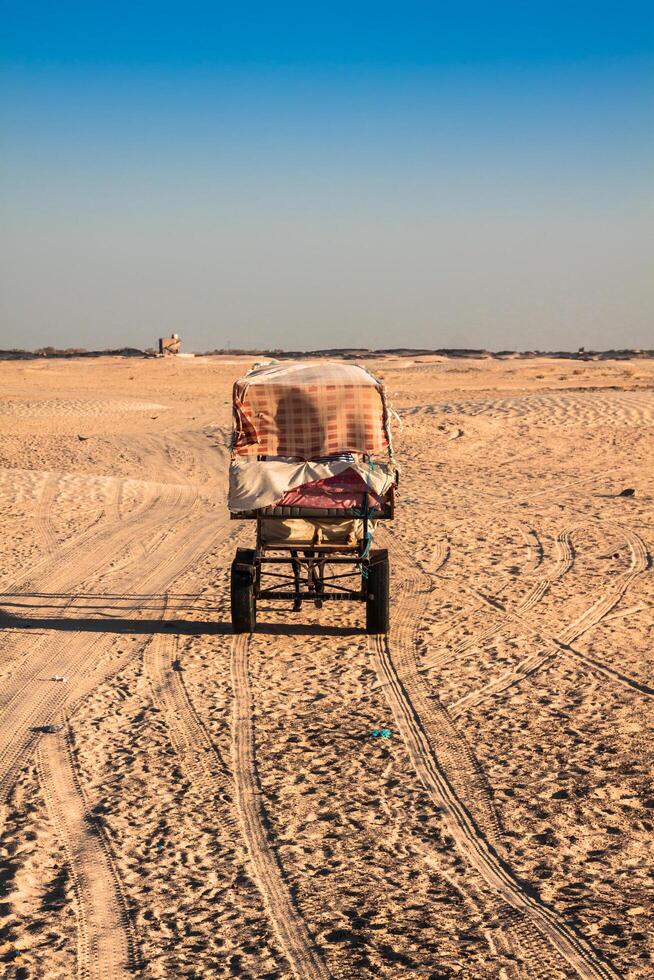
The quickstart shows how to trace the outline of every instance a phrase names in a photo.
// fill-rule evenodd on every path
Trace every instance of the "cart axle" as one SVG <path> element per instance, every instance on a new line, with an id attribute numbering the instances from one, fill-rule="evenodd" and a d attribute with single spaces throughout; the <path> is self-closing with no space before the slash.
<path id="1" fill-rule="evenodd" d="M 344 593 L 314 592 L 268 591 L 267 590 L 256 597 L 260 599 L 299 600 L 315 601 L 316 600 L 344 600 L 365 601 L 369 598 L 374 598 L 373 594 L 356 591 Z"/>

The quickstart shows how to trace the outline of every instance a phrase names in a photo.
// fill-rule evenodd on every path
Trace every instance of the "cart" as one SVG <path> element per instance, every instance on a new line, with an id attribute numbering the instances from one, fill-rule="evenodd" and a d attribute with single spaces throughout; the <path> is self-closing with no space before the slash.
<path id="1" fill-rule="evenodd" d="M 257 522 L 255 548 L 238 548 L 231 567 L 231 618 L 235 633 L 255 631 L 258 600 L 288 603 L 293 613 L 301 610 L 304 602 L 321 609 L 324 602 L 347 601 L 365 603 L 366 632 L 373 634 L 389 632 L 389 560 L 387 550 L 371 547 L 376 522 L 394 518 L 397 470 L 393 462 L 388 418 L 383 387 L 367 370 L 351 365 L 286 362 L 279 366 L 255 370 L 236 383 L 234 390 L 234 429 L 230 475 L 230 518 Z M 327 479 L 310 480 L 298 489 L 292 481 L 327 473 Z M 385 451 L 391 462 L 379 463 L 371 449 Z M 264 505 L 244 508 L 242 504 L 254 501 Z M 276 500 L 268 499 L 284 489 Z"/>

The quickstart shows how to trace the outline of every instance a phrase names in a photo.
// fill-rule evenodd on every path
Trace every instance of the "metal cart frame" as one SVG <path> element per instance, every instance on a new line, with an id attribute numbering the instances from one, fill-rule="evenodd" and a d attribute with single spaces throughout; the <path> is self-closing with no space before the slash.
<path id="1" fill-rule="evenodd" d="M 258 600 L 291 601 L 293 611 L 301 610 L 303 601 L 311 601 L 318 609 L 327 601 L 353 601 L 366 603 L 366 631 L 370 633 L 387 633 L 389 628 L 389 565 L 387 549 L 370 549 L 369 522 L 394 518 L 394 486 L 386 494 L 384 509 L 369 509 L 367 492 L 362 509 L 310 508 L 279 506 L 231 514 L 232 520 L 257 520 L 256 548 L 250 549 L 238 548 L 231 568 L 231 599 L 232 621 L 235 632 L 252 632 L 256 625 L 256 605 Z M 363 520 L 363 540 L 356 545 L 319 543 L 306 544 L 265 543 L 262 533 L 262 520 L 301 520 L 337 523 L 349 518 Z M 357 575 L 359 579 L 358 588 L 342 584 L 342 579 L 351 579 Z M 326 565 L 337 566 L 336 570 L 327 570 Z M 274 579 L 273 584 L 264 584 L 264 580 Z"/>

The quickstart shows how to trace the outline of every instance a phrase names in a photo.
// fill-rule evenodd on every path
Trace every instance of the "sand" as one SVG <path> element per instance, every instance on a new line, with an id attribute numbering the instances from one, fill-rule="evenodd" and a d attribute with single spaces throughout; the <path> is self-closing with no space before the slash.
<path id="1" fill-rule="evenodd" d="M 253 525 L 228 520 L 225 497 L 232 380 L 249 361 L 232 357 L 174 361 L 113 359 L 0 363 L 0 706 L 0 817 L 2 876 L 0 951 L 3 976 L 21 978 L 250 978 L 652 977 L 652 787 L 654 362 L 397 358 L 368 362 L 384 378 L 403 425 L 395 437 L 402 474 L 396 520 L 377 534 L 392 561 L 392 632 L 387 640 L 364 636 L 362 608 L 346 603 L 301 611 L 260 603 L 256 635 L 233 638 L 229 623 L 228 568 L 235 548 L 253 543 Z M 384 726 L 391 738 L 370 738 L 371 730 Z"/>

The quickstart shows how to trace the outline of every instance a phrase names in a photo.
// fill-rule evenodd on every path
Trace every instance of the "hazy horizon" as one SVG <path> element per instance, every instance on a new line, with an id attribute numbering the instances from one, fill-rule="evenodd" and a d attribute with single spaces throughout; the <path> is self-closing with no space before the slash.
<path id="1" fill-rule="evenodd" d="M 3 150 L 0 177 L 3 216 L 0 347 L 147 347 L 176 330 L 188 351 L 219 348 L 446 347 L 529 350 L 654 346 L 652 199 L 652 15 L 646 4 L 586 3 L 528 10 L 518 3 L 450 5 L 332 4 L 324 11 L 299 4 L 251 5 L 241 12 L 223 4 L 33 4 L 3 6 L 0 79 Z"/>

